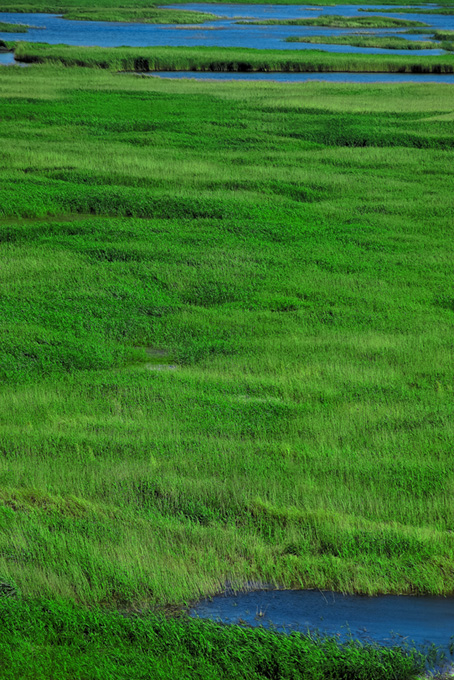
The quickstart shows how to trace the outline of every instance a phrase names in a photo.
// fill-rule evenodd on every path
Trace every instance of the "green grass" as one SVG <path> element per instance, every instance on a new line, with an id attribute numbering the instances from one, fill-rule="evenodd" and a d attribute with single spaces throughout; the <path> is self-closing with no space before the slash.
<path id="1" fill-rule="evenodd" d="M 305 638 L 296 633 L 286 636 L 261 629 L 222 626 L 214 623 L 183 618 L 169 619 L 157 615 L 137 616 L 124 616 L 99 610 L 85 611 L 68 604 L 42 601 L 28 604 L 4 598 L 0 603 L 0 619 L 3 635 L 0 644 L 0 670 L 3 680 L 47 680 L 58 672 L 59 680 L 70 680 L 99 677 L 105 680 L 139 680 L 146 678 L 169 680 L 230 680 L 235 677 L 241 680 L 292 680 L 303 676 L 308 680 L 336 679 L 367 680 L 408 680 L 424 669 L 423 659 L 416 653 L 404 653 L 399 649 L 380 649 L 351 643 L 340 646 L 335 639 Z"/>
<path id="2" fill-rule="evenodd" d="M 398 33 L 402 33 L 408 35 L 414 34 L 412 35 L 418 34 L 431 35 L 433 38 L 435 35 L 435 33 L 444 35 L 448 35 L 452 33 L 449 31 L 437 31 L 436 32 L 434 28 L 430 29 L 409 29 Z"/>
<path id="3" fill-rule="evenodd" d="M 417 8 L 409 7 L 402 10 L 401 8 L 386 8 L 387 12 L 403 14 L 425 14 L 429 15 L 433 14 L 446 15 L 454 15 L 454 8 L 452 7 L 452 3 L 442 6 L 435 8 L 427 8 L 423 6 L 421 8 Z M 357 11 L 372 12 L 378 12 L 382 13 L 383 9 L 374 8 L 370 9 L 361 9 L 361 8 Z M 439 3 L 440 5 L 443 3 Z"/>
<path id="4" fill-rule="evenodd" d="M 28 25 L 20 24 L 14 24 L 10 23 L 0 22 L 0 33 L 26 33 L 29 27 Z"/>
<path id="5" fill-rule="evenodd" d="M 220 17 L 213 14 L 191 11 L 168 9 L 143 9 L 121 8 L 114 9 L 108 8 L 90 9 L 85 10 L 77 9 L 71 10 L 64 14 L 64 18 L 70 20 L 82 20 L 120 22 L 131 22 L 157 24 L 199 24 L 205 22 L 218 20 Z"/>
<path id="6" fill-rule="evenodd" d="M 444 40 L 450 41 L 454 40 L 454 30 L 438 30 L 433 33 L 433 37 L 434 39 L 443 41 Z"/>
<path id="7" fill-rule="evenodd" d="M 384 16 L 376 17 L 345 17 L 341 15 L 327 15 L 312 18 L 302 19 L 278 19 L 256 20 L 252 21 L 248 20 L 235 21 L 236 24 L 247 25 L 280 25 L 303 26 L 319 26 L 337 28 L 395 28 L 406 27 L 429 26 L 426 23 L 408 20 L 396 19 Z"/>
<path id="8" fill-rule="evenodd" d="M 87 605 L 160 606 L 219 592 L 227 579 L 238 584 L 248 580 L 361 593 L 450 593 L 454 591 L 452 504 L 454 423 L 452 330 L 454 302 L 451 197 L 454 189 L 452 85 L 358 85 L 171 82 L 104 71 L 45 66 L 1 70 L 1 212 L 0 493 L 0 581 L 17 585 L 25 598 L 59 598 Z"/>
<path id="9" fill-rule="evenodd" d="M 286 38 L 286 42 L 321 44 L 335 44 L 369 48 L 396 49 L 418 50 L 425 49 L 440 49 L 440 45 L 436 42 L 422 41 L 412 41 L 395 36 L 382 37 L 378 36 L 349 35 L 339 36 L 326 36 L 320 35 L 318 36 L 291 36 Z"/>
<path id="10" fill-rule="evenodd" d="M 428 56 L 420 56 L 369 54 L 328 53 L 321 50 L 261 50 L 241 48 L 195 47 L 121 47 L 117 48 L 79 47 L 20 42 L 15 45 L 15 56 L 17 60 L 27 63 L 49 63 L 70 66 L 82 66 L 123 71 L 213 71 L 232 72 L 241 71 L 274 72 L 383 72 L 416 73 L 454 73 L 454 60 L 452 55 Z"/>

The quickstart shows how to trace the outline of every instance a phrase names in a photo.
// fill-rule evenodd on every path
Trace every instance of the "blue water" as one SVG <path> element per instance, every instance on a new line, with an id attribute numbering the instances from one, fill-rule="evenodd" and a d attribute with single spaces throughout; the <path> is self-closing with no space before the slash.
<path id="1" fill-rule="evenodd" d="M 152 72 L 145 74 L 150 76 L 176 79 L 181 78 L 201 80 L 244 81 L 281 82 L 302 83 L 312 81 L 335 82 L 376 83 L 435 83 L 454 84 L 454 74 L 441 75 L 431 74 L 366 73 L 274 73 L 208 72 L 165 72 Z"/>
<path id="2" fill-rule="evenodd" d="M 14 61 L 14 57 L 13 53 L 0 53 L 0 65 L 11 65 L 15 63 Z"/>
<path id="3" fill-rule="evenodd" d="M 318 631 L 323 634 L 336 635 L 341 642 L 352 638 L 365 642 L 375 642 L 383 645 L 406 644 L 423 649 L 432 644 L 443 649 L 449 659 L 451 638 L 454 634 L 454 598 L 385 595 L 374 597 L 355 595 L 345 595 L 324 591 L 261 590 L 251 592 L 226 595 L 203 600 L 190 610 L 190 616 L 217 620 L 226 623 L 245 623 L 252 626 L 265 626 L 288 632 L 295 630 L 305 633 Z"/>
<path id="4" fill-rule="evenodd" d="M 198 46 L 240 47 L 300 50 L 316 48 L 331 52 L 430 55 L 444 54 L 443 50 L 385 50 L 378 48 L 363 48 L 335 45 L 315 45 L 300 43 L 286 43 L 285 39 L 290 36 L 315 35 L 342 35 L 359 29 L 333 29 L 321 27 L 283 26 L 253 26 L 236 24 L 236 19 L 281 19 L 312 18 L 321 15 L 340 14 L 344 16 L 379 16 L 358 11 L 360 7 L 347 5 L 313 8 L 291 5 L 225 5 L 196 3 L 198 4 L 176 5 L 175 9 L 187 9 L 212 13 L 224 18 L 217 21 L 195 26 L 156 25 L 133 23 L 70 21 L 54 14 L 25 14 L 0 12 L 0 21 L 28 24 L 32 26 L 27 33 L 0 34 L 0 39 L 86 46 L 94 45 L 108 47 L 125 45 L 132 46 Z M 434 28 L 454 29 L 454 16 L 433 15 L 389 14 L 393 17 L 424 21 Z M 410 39 L 415 38 L 401 33 L 402 29 L 367 29 L 359 32 L 374 35 L 398 35 Z M 386 7 L 375 5 L 381 9 L 386 15 Z M 426 35 L 421 35 L 420 39 L 431 39 Z"/>

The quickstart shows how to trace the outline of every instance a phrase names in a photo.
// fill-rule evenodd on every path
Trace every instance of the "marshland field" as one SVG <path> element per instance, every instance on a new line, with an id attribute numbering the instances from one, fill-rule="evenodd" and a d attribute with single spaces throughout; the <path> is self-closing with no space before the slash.
<path id="1" fill-rule="evenodd" d="M 399 84 L 218 82 L 162 79 L 122 71 L 146 52 L 111 48 L 93 48 L 14 44 L 32 65 L 0 67 L 0 380 L 0 626 L 0 678 L 133 679 L 411 679 L 422 673 L 423 661 L 414 652 L 360 645 L 187 619 L 180 611 L 188 603 L 250 582 L 363 594 L 452 595 L 454 591 L 453 448 L 454 441 L 453 286 L 454 88 L 445 83 Z M 198 59 L 185 48 L 168 48 L 168 59 Z M 423 60 L 454 66 L 453 54 Z M 383 57 L 354 55 L 357 61 Z"/>

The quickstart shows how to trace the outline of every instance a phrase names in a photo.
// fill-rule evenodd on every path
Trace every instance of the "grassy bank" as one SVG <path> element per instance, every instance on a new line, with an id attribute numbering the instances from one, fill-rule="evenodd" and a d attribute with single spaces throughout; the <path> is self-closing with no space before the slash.
<path id="1" fill-rule="evenodd" d="M 371 48 L 378 48 L 394 50 L 399 49 L 415 50 L 428 49 L 448 49 L 446 45 L 441 46 L 439 43 L 426 41 L 411 41 L 404 38 L 391 36 L 387 37 L 373 36 L 348 35 L 340 36 L 320 36 L 291 36 L 286 38 L 286 42 L 318 44 L 335 44 Z M 454 50 L 454 43 L 448 43 L 450 50 Z"/>
<path id="2" fill-rule="evenodd" d="M 45 597 L 127 606 L 176 604 L 221 590 L 225 581 L 261 580 L 291 587 L 315 587 L 354 592 L 454 593 L 454 548 L 452 516 L 453 446 L 452 257 L 453 130 L 452 87 L 441 85 L 358 85 L 171 82 L 94 70 L 35 66 L 0 70 L 2 171 L 0 193 L 2 282 L 0 376 L 0 574 L 2 583 L 16 584 L 26 598 Z"/>
<path id="3" fill-rule="evenodd" d="M 434 14 L 443 15 L 454 15 L 454 9 L 452 5 L 443 6 L 435 8 L 419 7 L 421 8 L 408 7 L 404 9 L 398 8 L 386 8 L 387 12 L 403 14 L 425 14 L 430 15 Z M 358 11 L 381 13 L 384 9 L 373 8 L 371 9 L 359 9 Z"/>
<path id="4" fill-rule="evenodd" d="M 436 30 L 433 35 L 434 39 L 438 40 L 443 41 L 443 40 L 450 41 L 454 40 L 454 30 L 444 30 L 446 31 Z"/>
<path id="5" fill-rule="evenodd" d="M 409 29 L 398 33 L 409 35 L 416 35 L 414 34 L 423 35 L 430 35 L 434 37 L 434 39 L 437 34 L 437 40 L 448 39 L 452 39 L 453 35 L 454 35 L 454 31 L 440 31 L 433 29 Z"/>
<path id="6" fill-rule="evenodd" d="M 299 635 L 283 636 L 270 631 L 221 626 L 211 623 L 180 618 L 168 620 L 158 616 L 126 617 L 98 610 L 84 611 L 64 603 L 40 602 L 27 604 L 10 600 L 0 600 L 0 621 L 3 633 L 0 645 L 0 667 L 3 680 L 47 680 L 51 677 L 67 680 L 98 677 L 104 680 L 141 680 L 145 678 L 168 680 L 230 680 L 235 677 L 241 680 L 293 680 L 300 677 L 310 680 L 350 678 L 354 680 L 409 680 L 425 667 L 417 654 L 404 654 L 398 649 L 378 649 L 351 644 L 341 646 L 334 640 L 305 639 Z"/>
<path id="7" fill-rule="evenodd" d="M 126 71 L 223 71 L 227 72 L 244 71 L 271 72 L 362 72 L 419 73 L 454 73 L 454 58 L 450 55 L 417 57 L 402 55 L 380 55 L 329 53 L 318 50 L 260 50 L 239 48 L 185 47 L 152 47 L 138 48 L 122 47 L 116 48 L 84 47 L 30 43 L 17 43 L 15 50 L 15 56 L 17 60 L 28 63 L 49 63 L 67 66 L 81 66 Z"/>
<path id="8" fill-rule="evenodd" d="M 20 24 L 15 24 L 0 22 L 0 33 L 26 33 L 29 27 L 28 25 Z"/>
<path id="9" fill-rule="evenodd" d="M 243 20 L 235 22 L 236 24 L 265 25 L 318 26 L 336 28 L 381 28 L 420 27 L 428 26 L 428 24 L 422 22 L 384 17 L 346 17 L 339 15 L 328 15 L 311 18 L 303 19 L 274 19 L 249 21 Z"/>

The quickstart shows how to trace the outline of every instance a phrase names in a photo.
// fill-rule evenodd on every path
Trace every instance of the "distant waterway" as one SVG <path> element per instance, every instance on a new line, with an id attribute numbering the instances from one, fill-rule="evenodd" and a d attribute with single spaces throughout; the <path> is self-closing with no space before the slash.
<path id="1" fill-rule="evenodd" d="M 201 601 L 189 611 L 190 616 L 210 619 L 231 624 L 243 623 L 252 626 L 263 626 L 286 632 L 299 631 L 303 633 L 319 633 L 338 637 L 340 641 L 356 639 L 364 643 L 373 642 L 386 646 L 407 645 L 426 650 L 432 644 L 444 651 L 447 659 L 451 659 L 450 650 L 454 651 L 454 597 L 384 595 L 373 597 L 354 595 L 344 595 L 332 592 L 313 590 L 259 590 L 250 592 L 223 595 Z"/>
<path id="2" fill-rule="evenodd" d="M 411 74 L 389 73 L 288 73 L 278 72 L 274 73 L 252 72 L 222 72 L 163 71 L 140 74 L 162 78 L 225 81 L 251 81 L 301 83 L 313 81 L 329 82 L 380 83 L 433 83 L 454 84 L 454 74 Z"/>
<path id="3" fill-rule="evenodd" d="M 185 9 L 215 14 L 223 18 L 217 21 L 192 26 L 67 20 L 56 14 L 16 13 L 0 12 L 0 21 L 10 23 L 20 23 L 31 25 L 27 33 L 0 33 L 0 39 L 80 46 L 100 46 L 104 47 L 127 46 L 206 46 L 293 50 L 322 49 L 329 52 L 391 54 L 432 55 L 446 54 L 442 49 L 392 50 L 335 45 L 284 42 L 290 36 L 314 35 L 339 36 L 358 31 L 358 29 L 332 28 L 317 26 L 257 25 L 238 25 L 236 20 L 261 20 L 266 19 L 289 20 L 337 14 L 346 17 L 376 18 L 381 15 L 359 11 L 360 7 L 347 5 L 311 8 L 299 5 L 250 5 L 198 4 L 176 5 L 173 9 Z M 454 30 L 454 16 L 442 15 L 406 14 L 389 15 L 395 18 L 426 22 L 433 29 Z M 391 35 L 413 40 L 415 36 L 402 33 L 402 29 L 388 29 L 361 29 L 360 34 L 378 36 Z M 386 15 L 386 6 L 376 5 L 371 9 L 381 9 Z M 422 34 L 418 39 L 431 40 L 431 36 Z"/>
<path id="4" fill-rule="evenodd" d="M 15 63 L 14 60 L 14 54 L 11 52 L 3 52 L 5 53 L 0 53 L 0 65 L 11 65 Z"/>
<path id="5" fill-rule="evenodd" d="M 438 5 L 429 3 L 421 7 L 421 13 L 407 13 L 404 5 L 399 13 L 387 13 L 389 6 L 377 4 L 364 6 L 358 5 L 329 5 L 327 0 L 327 5 L 323 6 L 312 7 L 305 5 L 265 5 L 217 4 L 191 3 L 179 5 L 168 5 L 167 8 L 172 9 L 192 10 L 201 12 L 209 11 L 217 15 L 222 15 L 231 20 L 237 20 L 239 16 L 252 20 L 313 18 L 321 16 L 339 15 L 345 17 L 351 18 L 387 16 L 394 18 L 427 23 L 429 27 L 438 30 L 454 29 L 454 15 L 424 14 L 424 9 L 436 9 Z M 314 27 L 300 27 L 299 30 L 314 30 L 318 33 L 331 34 L 329 29 L 318 26 Z M 379 35 L 381 31 L 389 32 L 394 29 L 368 29 L 371 33 Z M 351 32 L 360 29 L 330 29 Z M 367 10 L 380 10 L 380 15 L 373 11 Z M 397 6 L 392 6 L 391 9 L 397 9 Z M 395 29 L 399 31 L 406 29 Z"/>

